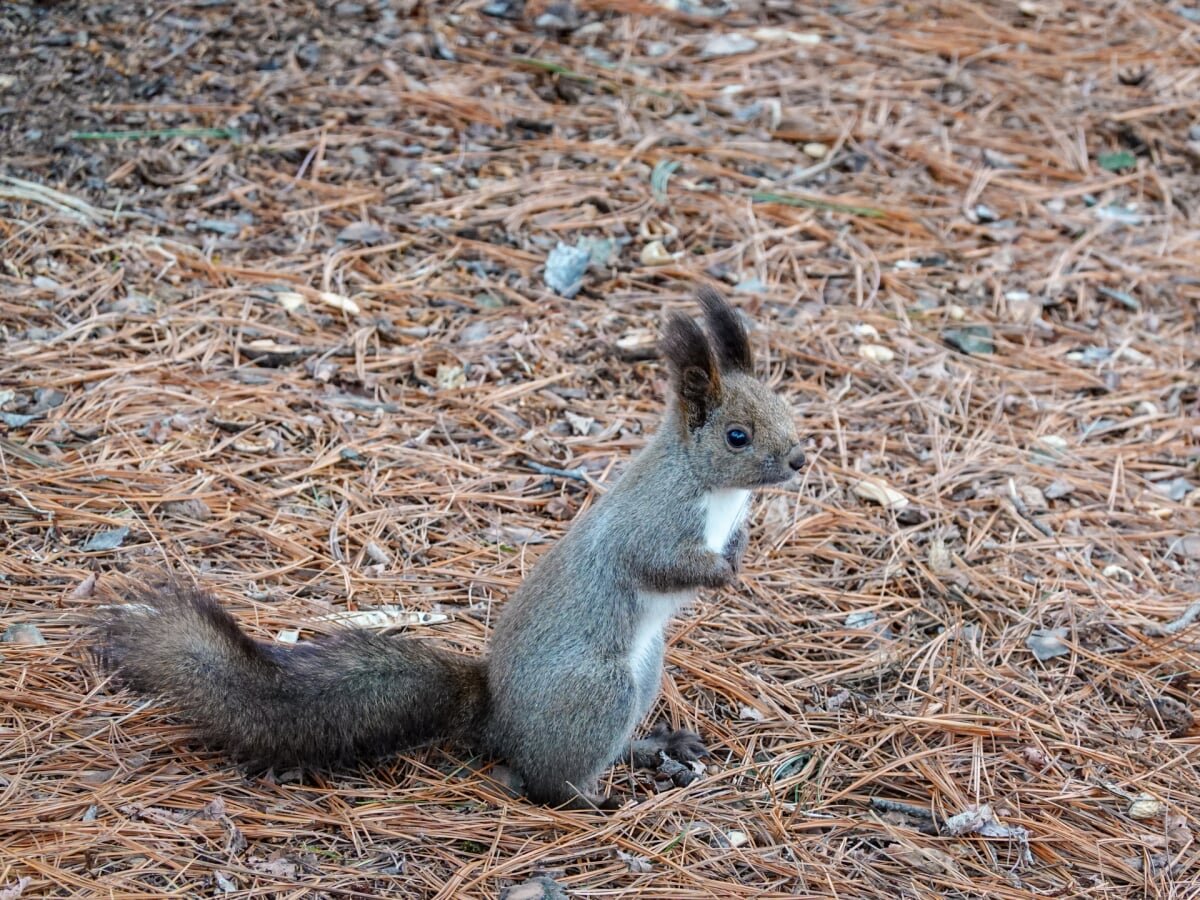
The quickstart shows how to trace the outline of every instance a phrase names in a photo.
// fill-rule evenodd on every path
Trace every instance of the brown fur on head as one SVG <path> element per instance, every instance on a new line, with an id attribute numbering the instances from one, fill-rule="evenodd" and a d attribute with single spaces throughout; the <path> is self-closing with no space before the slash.
<path id="1" fill-rule="evenodd" d="M 703 331 L 692 319 L 676 313 L 669 318 L 660 343 L 660 348 L 667 362 L 673 381 L 675 396 L 683 420 L 689 430 L 699 427 L 707 420 L 713 408 L 721 399 L 721 374 L 711 347 Z"/>
<path id="2" fill-rule="evenodd" d="M 790 408 L 773 390 L 753 377 L 753 358 L 748 335 L 737 312 L 715 290 L 704 288 L 698 294 L 708 328 L 708 335 L 691 319 L 676 313 L 668 320 L 660 347 L 670 370 L 686 446 L 695 451 L 708 488 L 751 488 L 786 481 L 805 463 Z"/>

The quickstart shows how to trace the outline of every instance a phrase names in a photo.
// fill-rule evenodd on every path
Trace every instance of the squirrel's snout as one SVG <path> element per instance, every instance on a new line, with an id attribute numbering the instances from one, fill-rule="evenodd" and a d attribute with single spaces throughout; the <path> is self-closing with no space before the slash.
<path id="1" fill-rule="evenodd" d="M 804 451 L 798 444 L 790 453 L 787 461 L 789 466 L 794 472 L 798 472 L 805 464 L 806 458 Z"/>

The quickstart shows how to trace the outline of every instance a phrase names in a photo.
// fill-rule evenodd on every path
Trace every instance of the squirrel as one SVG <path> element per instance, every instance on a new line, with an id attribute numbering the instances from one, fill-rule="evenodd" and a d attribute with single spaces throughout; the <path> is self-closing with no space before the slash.
<path id="1" fill-rule="evenodd" d="M 665 624 L 703 588 L 719 588 L 733 581 L 747 545 L 746 515 L 752 490 L 789 481 L 806 463 L 790 410 L 781 397 L 754 376 L 750 342 L 738 313 L 713 289 L 698 292 L 708 334 L 692 319 L 676 312 L 667 321 L 659 345 L 671 377 L 667 409 L 655 433 L 615 484 L 540 558 L 504 607 L 484 658 L 474 658 L 413 638 L 358 629 L 322 636 L 290 648 L 252 639 L 209 592 L 173 576 L 128 588 L 121 603 L 97 612 L 97 657 L 119 680 L 136 691 L 166 698 L 196 724 L 204 740 L 258 765 L 340 765 L 434 743 L 458 743 L 509 762 L 531 802 L 571 808 L 616 808 L 620 801 L 596 794 L 602 770 L 623 758 L 652 769 L 666 755 L 686 765 L 708 754 L 697 733 L 660 727 L 641 740 L 630 739 L 657 696 L 662 674 Z"/>

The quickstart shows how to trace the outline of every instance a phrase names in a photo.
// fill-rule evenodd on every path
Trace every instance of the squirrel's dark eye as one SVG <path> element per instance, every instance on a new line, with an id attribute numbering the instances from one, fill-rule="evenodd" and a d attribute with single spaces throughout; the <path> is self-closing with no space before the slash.
<path id="1" fill-rule="evenodd" d="M 749 444 L 751 439 L 749 434 L 745 429 L 735 426 L 730 428 L 726 432 L 726 440 L 729 446 L 734 449 L 741 449 L 745 447 Z"/>

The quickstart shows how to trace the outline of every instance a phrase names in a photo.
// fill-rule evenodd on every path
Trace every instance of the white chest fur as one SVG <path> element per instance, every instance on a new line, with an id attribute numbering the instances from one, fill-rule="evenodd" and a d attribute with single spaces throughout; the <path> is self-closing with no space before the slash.
<path id="1" fill-rule="evenodd" d="M 638 596 L 642 607 L 642 616 L 630 648 L 629 663 L 639 684 L 645 679 L 656 679 L 661 663 L 662 638 L 667 622 L 680 608 L 694 599 L 695 590 L 668 593 L 642 592 Z"/>
<path id="2" fill-rule="evenodd" d="M 705 542 L 709 549 L 716 553 L 723 552 L 731 534 L 741 525 L 748 509 L 751 492 L 745 489 L 728 488 L 710 491 L 704 498 L 705 510 Z"/>
<path id="3" fill-rule="evenodd" d="M 693 600 L 696 594 L 694 590 L 667 593 L 641 592 L 639 596 L 642 616 L 630 650 L 630 664 L 637 678 L 647 677 L 652 678 L 657 674 L 660 660 L 662 634 L 668 621 L 680 608 Z M 741 525 L 748 509 L 751 491 L 742 489 L 722 489 L 709 492 L 702 500 L 705 523 L 705 545 L 715 553 L 723 552 L 731 534 Z"/>

